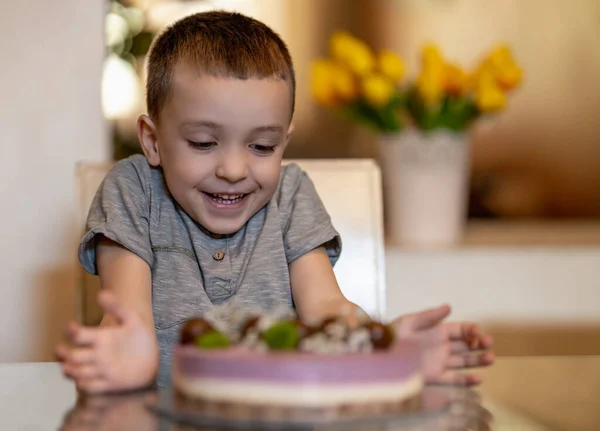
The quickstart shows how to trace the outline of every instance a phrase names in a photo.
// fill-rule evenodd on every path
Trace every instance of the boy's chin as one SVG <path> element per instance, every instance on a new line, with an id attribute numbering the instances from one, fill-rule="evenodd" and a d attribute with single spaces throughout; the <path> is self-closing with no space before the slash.
<path id="1" fill-rule="evenodd" d="M 245 222 L 235 222 L 223 223 L 222 221 L 210 223 L 208 220 L 201 224 L 206 231 L 213 236 L 227 236 L 232 235 L 239 231 L 244 226 Z"/>

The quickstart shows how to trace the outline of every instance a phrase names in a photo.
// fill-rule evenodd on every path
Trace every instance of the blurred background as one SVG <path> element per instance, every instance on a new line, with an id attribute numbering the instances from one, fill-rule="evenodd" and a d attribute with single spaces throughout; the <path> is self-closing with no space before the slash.
<path id="1" fill-rule="evenodd" d="M 76 166 L 81 161 L 108 162 L 139 151 L 134 134 L 135 118 L 144 111 L 144 58 L 155 35 L 179 17 L 201 10 L 223 8 L 250 14 L 274 28 L 289 44 L 297 72 L 296 131 L 286 156 L 290 158 L 378 158 L 378 137 L 342 119 L 316 103 L 311 94 L 311 62 L 328 54 L 330 36 L 337 30 L 347 30 L 376 49 L 390 48 L 402 56 L 412 76 L 418 65 L 418 51 L 424 42 L 434 41 L 448 58 L 471 68 L 479 55 L 500 41 L 510 45 L 525 74 L 522 84 L 511 97 L 507 109 L 473 129 L 469 190 L 469 221 L 465 244 L 442 250 L 415 252 L 386 244 L 388 307 L 390 316 L 449 301 L 454 307 L 454 318 L 479 320 L 495 336 L 497 355 L 567 355 L 600 354 L 600 78 L 600 1 L 594 0 L 292 0 L 31 0 L 0 3 L 0 125 L 2 222 L 0 228 L 0 361 L 50 361 L 67 322 L 76 317 L 81 271 L 75 254 L 81 233 Z"/>

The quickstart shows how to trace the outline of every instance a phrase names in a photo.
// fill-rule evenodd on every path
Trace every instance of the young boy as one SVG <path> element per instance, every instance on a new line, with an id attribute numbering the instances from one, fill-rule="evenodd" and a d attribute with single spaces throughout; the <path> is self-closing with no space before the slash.
<path id="1" fill-rule="evenodd" d="M 160 386 L 168 384 L 171 349 L 185 320 L 209 310 L 215 304 L 232 300 L 250 307 L 294 306 L 302 319 L 317 320 L 354 306 L 343 296 L 337 284 L 332 268 L 341 253 L 341 241 L 309 178 L 296 166 L 281 167 L 282 157 L 291 136 L 295 94 L 295 79 L 291 58 L 283 41 L 266 25 L 237 13 L 214 12 L 192 15 L 174 24 L 156 39 L 149 56 L 147 84 L 147 114 L 138 119 L 138 136 L 144 153 L 118 162 L 101 185 L 90 209 L 87 232 L 79 247 L 79 258 L 86 271 L 100 275 L 102 290 L 98 300 L 105 313 L 99 328 L 85 328 L 72 323 L 66 332 L 71 345 L 56 348 L 65 374 L 76 382 L 78 389 L 91 393 L 134 389 L 157 382 Z M 448 306 L 400 317 L 394 323 L 400 338 L 418 338 L 423 346 L 425 374 L 430 383 L 473 384 L 480 382 L 476 375 L 456 372 L 461 368 L 491 364 L 491 339 L 472 324 L 441 324 L 450 311 Z"/>

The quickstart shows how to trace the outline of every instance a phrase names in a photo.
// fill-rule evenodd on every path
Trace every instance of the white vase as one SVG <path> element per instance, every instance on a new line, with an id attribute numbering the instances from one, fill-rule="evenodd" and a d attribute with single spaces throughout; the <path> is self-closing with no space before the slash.
<path id="1" fill-rule="evenodd" d="M 412 129 L 406 129 L 399 134 L 382 136 L 380 140 L 380 162 L 383 177 L 387 235 L 393 242 L 401 245 L 417 247 L 441 247 L 455 245 L 462 239 L 466 217 L 468 183 L 470 168 L 470 148 L 468 134 L 442 130 L 425 133 Z"/>

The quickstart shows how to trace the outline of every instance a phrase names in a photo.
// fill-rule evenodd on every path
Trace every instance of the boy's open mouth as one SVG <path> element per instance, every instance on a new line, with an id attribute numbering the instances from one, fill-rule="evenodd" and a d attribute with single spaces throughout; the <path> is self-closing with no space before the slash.
<path id="1" fill-rule="evenodd" d="M 241 202 L 249 194 L 245 193 L 228 195 L 230 194 L 215 194 L 206 192 L 202 192 L 209 197 L 215 202 L 219 204 L 226 205 L 232 205 Z"/>

